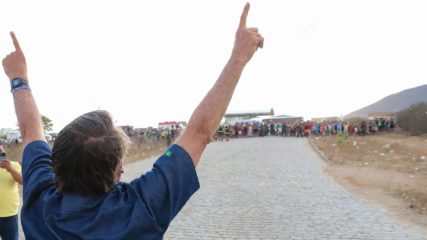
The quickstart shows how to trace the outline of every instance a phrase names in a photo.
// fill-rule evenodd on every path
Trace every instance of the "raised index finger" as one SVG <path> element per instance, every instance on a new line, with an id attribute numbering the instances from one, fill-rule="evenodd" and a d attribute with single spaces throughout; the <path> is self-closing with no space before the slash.
<path id="1" fill-rule="evenodd" d="M 21 49 L 18 41 L 15 34 L 13 34 L 15 33 L 11 31 L 10 34 L 13 41 L 14 46 L 16 51 L 21 51 Z"/>
<path id="2" fill-rule="evenodd" d="M 248 14 L 250 6 L 249 2 L 248 4 L 247 2 L 246 4 L 241 15 L 240 21 L 239 28 L 246 28 L 246 21 Z"/>

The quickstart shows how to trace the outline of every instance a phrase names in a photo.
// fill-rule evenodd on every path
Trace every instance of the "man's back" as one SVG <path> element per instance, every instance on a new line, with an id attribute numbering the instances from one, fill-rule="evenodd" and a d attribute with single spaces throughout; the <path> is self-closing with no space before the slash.
<path id="1" fill-rule="evenodd" d="M 24 164 L 23 168 L 24 182 L 24 206 L 21 213 L 23 226 L 27 239 L 158 239 L 162 237 L 170 222 L 190 197 L 199 187 L 194 165 L 186 151 L 177 145 L 171 146 L 166 153 L 159 158 L 154 165 L 153 169 L 130 183 L 119 182 L 114 188 L 104 195 L 84 196 L 76 194 L 61 194 L 53 185 L 54 175 L 50 167 L 51 162 L 50 155 L 51 150 L 49 145 L 42 141 L 29 143 L 24 152 Z"/>

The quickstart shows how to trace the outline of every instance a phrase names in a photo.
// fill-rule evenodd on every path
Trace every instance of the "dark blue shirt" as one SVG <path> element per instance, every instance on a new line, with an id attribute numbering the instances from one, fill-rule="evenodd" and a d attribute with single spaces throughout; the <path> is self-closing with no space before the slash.
<path id="1" fill-rule="evenodd" d="M 63 194 L 58 191 L 53 184 L 55 176 L 52 170 L 51 148 L 46 142 L 36 141 L 27 145 L 23 154 L 23 206 L 21 212 L 21 219 L 26 239 L 161 239 L 172 220 L 192 195 L 199 187 L 198 179 L 192 159 L 184 149 L 178 145 L 173 145 L 153 164 L 153 169 L 130 183 L 119 182 L 112 190 L 104 195 L 89 197 L 73 194 Z"/>

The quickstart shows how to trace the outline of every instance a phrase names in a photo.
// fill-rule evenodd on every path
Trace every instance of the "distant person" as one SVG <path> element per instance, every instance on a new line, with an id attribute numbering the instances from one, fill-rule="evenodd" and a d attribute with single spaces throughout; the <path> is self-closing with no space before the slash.
<path id="1" fill-rule="evenodd" d="M 167 142 L 167 147 L 169 147 L 172 143 L 172 139 L 173 139 L 172 135 L 171 130 L 167 130 L 166 138 Z"/>
<path id="2" fill-rule="evenodd" d="M 218 141 L 223 141 L 223 127 L 224 126 L 220 125 L 217 132 L 218 136 L 218 140 L 217 138 Z"/>
<path id="3" fill-rule="evenodd" d="M 226 141 L 229 141 L 231 133 L 229 125 L 226 125 L 225 130 Z"/>
<path id="4" fill-rule="evenodd" d="M 1 157 L 0 162 L 0 239 L 5 240 L 18 240 L 19 235 L 18 232 L 18 216 L 20 203 L 19 192 L 18 184 L 22 184 L 21 167 L 19 163 L 7 160 L 5 157 Z M 0 143 L 0 153 L 5 153 L 4 147 Z"/>
<path id="5" fill-rule="evenodd" d="M 127 145 L 127 138 L 123 131 L 115 127 L 109 114 L 104 111 L 95 111 L 84 114 L 67 125 L 58 135 L 52 149 L 48 144 L 44 136 L 41 118 L 29 85 L 25 58 L 14 32 L 10 32 L 16 50 L 3 59 L 3 67 L 12 84 L 11 89 L 20 130 L 25 148 L 23 155 L 23 206 L 21 212 L 23 229 L 27 239 L 158 239 L 162 238 L 170 223 L 188 200 L 200 188 L 195 168 L 204 150 L 218 126 L 226 110 L 244 68 L 258 48 L 263 48 L 263 38 L 256 28 L 246 28 L 246 21 L 250 4 L 245 5 L 236 34 L 234 46 L 230 57 L 217 81 L 194 111 L 185 130 L 175 142 L 155 163 L 152 170 L 128 183 L 120 182 Z"/>
<path id="6" fill-rule="evenodd" d="M 237 123 L 234 125 L 234 137 L 237 138 L 238 138 L 238 133 L 239 129 Z"/>
<path id="7" fill-rule="evenodd" d="M 390 130 L 393 131 L 394 131 L 395 125 L 393 117 L 390 121 Z"/>
<path id="8" fill-rule="evenodd" d="M 171 129 L 170 131 L 172 140 L 175 140 L 176 134 L 176 130 L 174 124 L 173 126 L 172 124 Z"/>

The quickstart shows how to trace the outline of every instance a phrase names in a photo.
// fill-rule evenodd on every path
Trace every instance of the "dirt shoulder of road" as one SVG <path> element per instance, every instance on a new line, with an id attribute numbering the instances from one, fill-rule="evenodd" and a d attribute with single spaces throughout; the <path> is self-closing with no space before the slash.
<path id="1" fill-rule="evenodd" d="M 366 200 L 382 207 L 389 213 L 404 222 L 414 225 L 427 232 L 427 136 L 416 137 L 395 133 L 388 133 L 370 136 L 336 136 L 314 137 L 309 140 L 314 148 L 324 159 L 327 163 L 324 168 L 325 172 L 351 193 Z"/>

